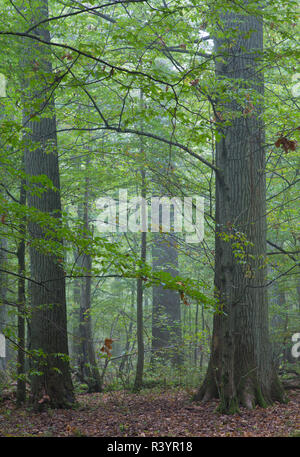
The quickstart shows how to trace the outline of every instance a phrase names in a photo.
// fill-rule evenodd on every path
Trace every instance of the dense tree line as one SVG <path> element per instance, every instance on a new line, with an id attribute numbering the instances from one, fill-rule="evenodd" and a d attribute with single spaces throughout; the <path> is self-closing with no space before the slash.
<path id="1" fill-rule="evenodd" d="M 299 136 L 296 20 L 297 4 L 294 0 L 270 2 L 242 1 L 149 1 L 136 0 L 84 3 L 55 0 L 1 0 L 3 11 L 0 28 L 1 61 L 0 244 L 0 330 L 6 337 L 7 357 L 1 361 L 1 386 L 9 379 L 17 379 L 17 403 L 23 403 L 28 395 L 36 410 L 46 406 L 72 408 L 78 391 L 99 392 L 112 386 L 139 389 L 151 383 L 190 383 L 198 388 L 195 400 L 220 399 L 220 411 L 233 413 L 242 407 L 266 406 L 287 399 L 278 372 L 289 363 L 297 364 L 297 357 L 291 356 L 292 335 L 298 331 L 300 306 L 298 210 L 299 160 L 297 140 Z M 160 199 L 169 202 L 168 220 L 160 204 L 153 224 L 154 203 Z M 204 219 L 204 236 L 197 239 L 200 219 Z M 204 200 L 204 211 L 197 206 L 199 197 Z"/>

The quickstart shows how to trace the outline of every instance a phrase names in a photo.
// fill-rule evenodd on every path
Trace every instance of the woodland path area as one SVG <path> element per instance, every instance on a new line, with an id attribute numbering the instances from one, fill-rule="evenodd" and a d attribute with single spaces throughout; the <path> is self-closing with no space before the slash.
<path id="1" fill-rule="evenodd" d="M 77 397 L 78 407 L 72 410 L 47 410 L 38 414 L 25 407 L 16 409 L 13 399 L 7 399 L 0 404 L 0 436 L 37 437 L 70 437 L 74 436 L 105 437 L 154 437 L 158 436 L 173 437 L 291 437 L 300 435 L 300 391 L 290 390 L 289 395 L 289 402 L 285 404 L 274 403 L 274 405 L 266 409 L 258 407 L 251 411 L 241 408 L 240 413 L 231 416 L 215 413 L 218 401 L 211 401 L 207 403 L 191 403 L 193 391 L 175 390 L 165 390 L 164 392 L 152 391 L 144 391 L 138 395 L 124 391 L 96 394 L 82 394 Z"/>

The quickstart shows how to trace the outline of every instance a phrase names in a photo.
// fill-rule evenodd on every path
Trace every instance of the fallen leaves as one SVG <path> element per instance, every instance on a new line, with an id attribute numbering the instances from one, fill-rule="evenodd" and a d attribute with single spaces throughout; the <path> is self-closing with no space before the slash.
<path id="1" fill-rule="evenodd" d="M 258 407 L 251 411 L 241 408 L 240 414 L 229 416 L 216 413 L 217 401 L 213 401 L 203 404 L 190 402 L 190 394 L 182 390 L 169 390 L 164 392 L 150 391 L 146 393 L 134 394 L 124 391 L 96 394 L 87 394 L 79 395 L 77 399 L 80 405 L 76 410 L 49 410 L 39 413 L 35 413 L 25 408 L 16 409 L 14 401 L 10 400 L 3 402 L 0 409 L 0 436 L 53 436 L 61 437 L 80 436 L 111 437 L 124 436 L 137 437 L 148 436 L 152 437 L 159 436 L 182 437 L 186 436 L 213 437 L 261 437 L 292 436 L 300 427 L 300 415 L 299 411 L 300 391 L 294 391 L 290 392 L 290 400 L 288 404 L 275 403 L 272 407 L 265 409 Z"/>
<path id="2" fill-rule="evenodd" d="M 42 404 L 46 402 L 50 402 L 50 398 L 49 395 L 45 394 L 44 394 L 42 398 L 37 402 L 40 404 Z"/>

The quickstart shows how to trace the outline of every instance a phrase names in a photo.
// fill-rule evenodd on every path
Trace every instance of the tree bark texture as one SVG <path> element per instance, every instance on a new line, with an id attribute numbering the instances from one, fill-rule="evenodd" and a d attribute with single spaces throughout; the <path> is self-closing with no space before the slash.
<path id="1" fill-rule="evenodd" d="M 218 130 L 221 137 L 216 149 L 216 164 L 219 171 L 216 177 L 216 227 L 215 250 L 215 289 L 221 312 L 215 314 L 211 354 L 207 375 L 195 398 L 197 400 L 207 400 L 213 397 L 220 397 L 220 411 L 228 413 L 236 413 L 240 404 L 249 408 L 254 408 L 256 404 L 264 406 L 270 404 L 275 400 L 283 400 L 284 395 L 272 362 L 271 348 L 268 333 L 268 313 L 265 258 L 266 254 L 266 205 L 264 130 L 262 115 L 263 110 L 262 101 L 264 86 L 262 71 L 263 26 L 260 18 L 249 15 L 227 13 L 221 18 L 224 32 L 235 31 L 234 38 L 215 38 L 216 54 L 221 55 L 216 64 L 217 80 L 225 82 L 231 93 L 229 101 L 226 93 L 217 104 L 217 112 Z M 243 93 L 245 100 L 234 98 L 233 90 L 235 94 Z"/>

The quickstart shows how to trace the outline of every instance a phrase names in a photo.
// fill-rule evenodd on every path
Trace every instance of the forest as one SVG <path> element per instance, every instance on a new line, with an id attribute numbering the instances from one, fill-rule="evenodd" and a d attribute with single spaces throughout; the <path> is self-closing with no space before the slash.
<path id="1" fill-rule="evenodd" d="M 119 437 L 111 451 L 133 450 L 120 444 L 123 437 L 179 437 L 191 439 L 179 451 L 192 451 L 192 437 L 300 437 L 300 218 L 299 97 L 300 93 L 299 4 L 296 0 L 63 0 L 0 0 L 0 437 Z"/>

